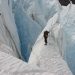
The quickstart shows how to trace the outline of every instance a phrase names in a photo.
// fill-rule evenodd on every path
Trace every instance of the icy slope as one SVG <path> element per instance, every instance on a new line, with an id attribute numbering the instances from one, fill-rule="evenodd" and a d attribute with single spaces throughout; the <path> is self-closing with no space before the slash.
<path id="1" fill-rule="evenodd" d="M 0 51 L 0 75 L 34 75 L 32 74 L 37 75 L 56 75 L 56 74 L 49 72 L 45 69 L 40 68 L 36 66 L 30 65 L 29 65 L 26 63 L 12 56 Z"/>
<path id="2" fill-rule="evenodd" d="M 56 74 L 57 75 L 72 75 L 72 74 L 69 68 L 68 67 L 67 63 L 64 61 L 62 56 L 61 55 L 62 51 L 60 50 L 58 44 L 57 46 L 57 41 L 56 41 L 58 37 L 60 30 L 60 25 L 58 23 L 58 14 L 57 14 L 51 19 L 50 19 L 46 27 L 45 28 L 42 32 L 34 45 L 33 50 L 30 57 L 29 62 L 31 65 L 36 65 L 41 68 L 44 68 L 51 72 Z M 44 45 L 43 32 L 46 30 L 51 31 L 51 32 L 48 39 L 48 45 L 46 46 Z M 51 34 L 53 30 L 53 29 L 55 26 L 57 30 L 54 30 L 53 34 L 55 31 L 55 34 L 53 35 Z"/>
<path id="3" fill-rule="evenodd" d="M 48 46 L 44 46 L 43 35 L 43 31 L 42 33 L 39 37 L 34 46 L 33 49 L 30 59 L 28 64 L 14 57 L 13 58 L 14 54 L 17 58 L 19 56 L 18 53 L 18 51 L 20 55 L 21 54 L 19 50 L 19 41 L 18 43 L 19 39 L 17 33 L 16 25 L 14 23 L 13 25 L 14 21 L 11 11 L 9 10 L 8 1 L 6 0 L 2 0 L 2 2 L 1 6 L 0 11 L 2 15 L 0 17 L 0 28 L 1 32 L 0 32 L 2 37 L 1 38 L 2 42 L 1 40 L 0 47 L 0 74 L 3 75 L 34 75 L 32 74 L 37 75 L 37 74 L 40 75 L 72 75 L 66 63 L 62 58 L 61 56 L 62 52 L 63 51 L 59 50 L 59 46 L 57 46 L 57 44 L 58 33 L 60 29 L 60 24 L 59 26 L 57 19 L 58 21 L 58 14 L 55 15 L 48 23 L 48 24 L 45 29 L 50 30 L 52 34 L 48 36 L 50 37 L 48 39 L 49 41 Z M 20 39 L 24 42 L 26 41 L 27 36 L 26 36 L 27 34 L 23 34 L 26 33 L 25 30 L 26 28 L 28 31 L 28 28 L 30 32 L 27 33 L 30 34 L 31 34 L 32 31 L 33 33 L 33 28 L 37 28 L 38 27 L 37 31 L 39 28 L 38 24 L 37 24 L 30 19 L 29 18 L 25 13 L 20 11 L 20 10 L 24 11 L 22 9 L 18 9 L 18 13 L 19 14 L 15 13 L 19 16 L 15 16 L 17 17 L 17 21 L 18 21 L 22 20 L 19 25 L 18 28 L 21 28 L 20 34 L 18 35 L 22 35 Z M 28 35 L 30 36 L 30 38 L 27 39 L 32 42 L 33 42 L 34 38 L 30 39 L 31 37 L 32 35 Z M 25 43 L 29 49 L 31 47 L 28 44 L 28 40 L 27 43 Z M 55 29 L 57 29 L 58 27 L 57 34 L 56 36 L 55 33 L 56 35 Z M 25 25 L 21 23 L 24 23 L 30 26 L 23 26 Z M 18 49 L 16 49 L 12 47 L 16 47 Z M 38 25 L 34 27 L 33 25 Z M 25 50 L 25 45 L 23 46 Z M 36 38 L 35 34 L 37 33 L 34 34 L 35 38 Z M 57 28 L 53 28 L 55 27 L 57 26 Z M 30 23 L 28 22 L 29 20 L 30 22 Z M 25 29 L 23 29 L 24 27 Z M 5 31 L 5 33 L 3 32 Z M 21 33 L 22 31 L 23 33 Z M 13 56 L 11 56 L 12 54 Z M 4 6 L 5 5 L 7 6 Z M 24 16 L 26 17 L 23 17 Z M 52 25 L 54 26 L 51 26 Z M 36 30 L 35 31 L 36 33 Z M 3 34 L 4 33 L 4 36 Z M 16 46 L 13 46 L 14 45 Z"/>
<path id="4" fill-rule="evenodd" d="M 24 62 L 23 61 L 16 58 L 12 56 L 10 55 L 12 54 L 8 54 L 4 53 L 6 51 L 12 51 L 10 48 L 2 44 L 0 44 L 0 75 L 34 75 L 32 74 L 37 75 L 72 75 L 66 63 L 62 58 L 60 54 L 59 50 L 56 43 L 55 42 L 52 36 L 49 36 L 49 42 L 48 46 L 44 46 L 44 42 L 42 38 L 42 37 L 43 36 L 39 37 L 34 46 L 32 54 L 32 57 L 30 57 L 31 60 L 29 61 L 33 61 L 28 63 L 28 64 Z M 48 23 L 48 24 L 45 29 L 48 29 L 49 27 L 49 30 L 52 29 L 51 27 L 51 23 L 53 26 L 55 22 L 58 26 L 58 23 L 56 23 L 58 18 L 58 17 L 57 13 Z M 36 55 L 35 56 L 33 52 L 35 52 Z M 56 18 L 55 19 L 55 20 L 52 19 Z M 4 52 L 2 52 L 3 50 Z M 34 61 L 33 59 L 34 57 Z M 39 39 L 40 38 L 42 39 Z M 41 51 L 43 52 L 40 52 Z M 36 64 L 33 64 L 34 63 Z"/>
<path id="5" fill-rule="evenodd" d="M 13 9 L 10 10 L 10 6 L 8 4 L 8 0 L 0 0 L 1 1 L 0 6 L 0 15 L 1 13 L 0 18 L 0 43 L 3 44 L 4 44 L 10 47 L 13 51 L 11 52 L 15 52 L 14 53 L 16 57 L 21 57 L 20 46 L 19 38 L 18 35 L 17 30 L 14 19 L 13 15 L 11 10 Z M 10 51 L 9 52 L 11 55 Z"/>
<path id="6" fill-rule="evenodd" d="M 67 43 L 66 46 L 65 55 L 65 59 L 67 62 L 70 68 L 75 75 L 75 57 L 74 59 L 75 55 L 75 4 L 70 4 L 72 5 L 68 5 L 67 7 L 62 7 L 62 11 L 60 13 L 60 25 L 61 25 L 63 29 L 65 34 L 66 42 Z M 65 12 L 65 13 L 64 14 L 64 12 Z"/>

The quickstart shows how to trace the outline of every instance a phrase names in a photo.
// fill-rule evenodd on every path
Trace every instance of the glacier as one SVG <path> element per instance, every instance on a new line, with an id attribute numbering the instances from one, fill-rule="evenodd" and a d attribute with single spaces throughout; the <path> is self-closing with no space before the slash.
<path id="1" fill-rule="evenodd" d="M 10 47 L 13 51 L 11 52 L 13 52 L 12 56 L 13 54 L 17 57 L 23 58 L 22 57 L 21 53 L 20 50 L 21 52 L 20 47 L 20 43 L 18 35 L 16 26 L 14 18 L 11 10 L 13 9 L 10 10 L 10 7 L 8 5 L 8 0 L 5 1 L 5 0 L 2 1 L 3 0 L 0 0 L 1 2 L 0 3 L 0 43 L 2 43 Z M 12 31 L 13 31 L 13 32 L 12 33 Z M 10 52 L 9 51 L 9 53 L 10 53 Z"/>
<path id="2" fill-rule="evenodd" d="M 75 48 L 74 46 L 75 44 L 74 41 L 75 41 L 75 37 L 74 37 L 75 36 L 75 33 L 74 32 L 75 32 L 75 26 L 74 23 L 75 23 L 75 18 L 74 18 L 74 15 L 75 15 L 74 11 L 75 12 L 75 5 L 71 3 L 70 5 L 67 6 L 67 7 L 63 7 L 63 10 L 61 11 L 61 14 L 60 14 L 61 16 L 60 16 L 60 23 L 63 26 L 63 29 L 65 34 L 65 37 L 66 37 L 66 50 L 65 50 L 65 60 L 67 60 L 67 62 L 69 65 L 72 71 L 75 74 L 75 66 L 74 65 L 75 63 L 74 62 L 75 62 L 75 60 L 74 60 L 74 53 L 75 53 L 74 49 L 75 50 Z M 65 14 L 62 13 L 65 12 Z M 66 11 L 66 12 L 65 12 Z"/>
<path id="3" fill-rule="evenodd" d="M 32 74 L 37 75 L 72 75 L 72 72 L 74 75 L 74 60 L 73 55 L 74 57 L 74 13 L 75 5 L 71 3 L 67 6 L 61 6 L 59 2 L 56 0 L 35 0 L 13 0 L 16 2 L 13 4 L 12 0 L 0 0 L 0 74 L 3 75 L 34 75 Z M 46 46 L 44 46 L 43 36 L 43 32 L 46 30 L 49 30 L 50 32 L 48 40 L 48 45 Z M 26 61 L 28 62 L 26 64 L 25 60 Z M 50 12 L 51 10 L 51 14 Z M 29 62 L 28 60 L 29 58 Z M 24 59 L 25 61 L 23 61 Z M 73 62 L 70 62 L 71 61 Z M 8 68 L 5 68 L 6 67 Z"/>
<path id="4" fill-rule="evenodd" d="M 31 53 L 32 47 L 33 45 L 36 40 L 36 38 L 37 38 L 39 33 L 40 33 L 42 29 L 40 25 L 39 25 L 27 16 L 19 5 L 17 6 L 16 6 L 14 10 L 15 16 L 15 22 L 17 26 L 20 40 L 21 44 L 21 47 L 22 51 L 21 52 L 26 62 L 27 60 L 28 62 L 29 55 L 30 57 L 30 51 Z M 17 11 L 18 11 L 18 12 L 17 13 Z"/>
<path id="5" fill-rule="evenodd" d="M 74 13 L 75 5 L 70 2 L 71 3 L 67 6 L 63 6 L 59 7 L 61 8 L 59 12 L 58 13 L 58 18 L 57 23 L 61 24 L 60 25 L 60 28 L 58 27 L 60 30 L 60 31 L 55 27 L 58 25 L 53 26 L 51 30 L 53 31 L 51 31 L 52 35 L 52 36 L 57 43 L 57 45 L 59 49 L 59 51 L 61 55 L 65 60 L 65 62 L 66 60 L 70 68 L 74 75 L 75 73 L 74 67 L 75 69 L 74 64 L 74 54 L 73 56 L 74 52 L 74 48 L 75 50 L 74 46 L 75 42 L 74 44 L 74 29 L 75 31 L 74 27 L 75 29 L 74 24 L 75 20 L 74 17 Z M 39 51 L 41 49 L 36 50 L 38 49 L 34 49 L 38 46 L 34 45 L 32 55 L 31 53 L 30 63 L 37 64 L 38 64 L 38 63 L 40 60 L 40 56 L 43 51 L 41 48 L 42 51 Z M 42 36 L 44 35 L 40 35 L 39 40 L 43 39 Z M 36 52 L 37 50 L 37 53 L 34 52 Z M 50 22 L 52 22 L 51 20 Z M 58 32 L 60 33 L 57 33 Z M 38 39 L 37 40 L 38 42 Z"/>
<path id="6" fill-rule="evenodd" d="M 57 2 L 55 1 L 52 2 L 51 0 L 51 2 L 47 1 L 43 0 L 39 1 L 41 0 L 35 0 L 29 1 L 31 0 L 25 1 L 27 0 L 20 1 L 22 0 L 16 0 L 16 2 L 13 2 L 13 8 L 12 6 L 14 15 L 16 25 L 17 25 L 18 32 L 21 44 L 21 51 L 23 58 L 24 56 L 25 61 L 28 61 L 32 48 L 35 42 L 41 31 L 42 31 L 46 24 L 49 18 L 50 18 L 57 12 L 56 8 L 57 6 Z M 50 14 L 51 9 L 52 11 Z M 49 2 L 49 4 L 47 3 Z M 56 6 L 55 4 L 56 2 Z M 44 7 L 45 5 L 45 9 Z M 50 5 L 50 9 L 49 7 Z"/>

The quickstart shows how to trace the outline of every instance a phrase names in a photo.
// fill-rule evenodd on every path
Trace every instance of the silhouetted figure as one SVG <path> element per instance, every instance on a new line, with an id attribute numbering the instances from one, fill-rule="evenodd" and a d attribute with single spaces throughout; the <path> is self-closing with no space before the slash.
<path id="1" fill-rule="evenodd" d="M 44 31 L 44 37 L 45 45 L 47 45 L 47 40 L 49 31 Z"/>
<path id="2" fill-rule="evenodd" d="M 1 12 L 0 14 L 1 16 Z"/>
<path id="3" fill-rule="evenodd" d="M 31 16 L 34 21 L 35 19 L 33 13 Z"/>

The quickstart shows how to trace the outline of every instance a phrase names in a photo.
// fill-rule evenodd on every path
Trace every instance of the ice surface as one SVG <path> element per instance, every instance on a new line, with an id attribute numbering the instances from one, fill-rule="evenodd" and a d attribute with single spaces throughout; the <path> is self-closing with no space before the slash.
<path id="1" fill-rule="evenodd" d="M 68 66 L 69 64 L 71 71 L 72 69 L 73 74 L 75 74 L 75 58 L 74 60 L 75 54 L 75 45 L 74 47 L 75 43 L 75 36 L 74 38 L 75 34 L 75 16 L 74 18 L 75 12 L 75 5 L 73 4 L 71 4 L 66 7 L 62 7 L 62 10 L 60 14 L 60 25 L 62 26 L 63 30 L 64 34 L 65 32 L 66 43 L 66 47 L 65 56 L 65 60 L 67 60 Z M 65 12 L 65 13 L 64 14 L 64 12 Z"/>
<path id="2" fill-rule="evenodd" d="M 31 51 L 31 49 L 36 40 L 39 35 L 40 32 L 42 31 L 46 24 L 49 18 L 50 18 L 57 12 L 56 8 L 57 10 L 57 4 L 56 0 L 51 1 L 47 0 L 49 1 L 41 0 L 42 1 L 38 0 L 31 0 L 33 1 L 27 0 L 28 1 L 24 0 L 18 0 L 13 4 L 13 6 L 14 4 L 13 9 L 15 16 L 15 21 L 18 29 L 18 33 L 20 38 L 21 46 L 22 51 L 21 51 L 23 56 L 27 62 Z M 56 6 L 55 4 L 56 2 Z"/>
<path id="3" fill-rule="evenodd" d="M 57 40 L 58 36 L 57 38 L 58 35 L 60 31 L 61 33 L 60 29 L 60 25 L 58 23 L 58 14 L 56 14 L 53 18 L 48 21 L 47 25 L 38 38 L 35 44 L 34 45 L 31 55 L 29 60 L 29 64 L 34 65 L 38 65 L 36 66 L 44 68 L 51 72 L 56 74 L 57 75 L 69 75 L 70 74 L 71 75 L 72 74 L 68 67 L 67 63 L 65 62 L 61 54 L 63 52 L 61 50 L 63 49 L 59 49 L 59 45 L 57 45 L 57 41 L 56 40 Z M 44 45 L 43 32 L 46 30 L 50 31 L 49 37 L 48 40 L 48 45 L 46 46 Z M 55 27 L 58 26 L 57 30 L 55 30 L 53 31 L 52 27 L 53 29 Z M 53 32 L 51 31 L 55 32 L 55 34 L 54 35 L 50 34 Z M 58 34 L 56 35 L 57 32 Z M 55 40 L 53 39 L 57 39 Z M 60 41 L 62 41 L 61 39 Z"/>
<path id="4" fill-rule="evenodd" d="M 36 66 L 33 67 L 33 65 L 29 65 L 26 63 L 16 58 L 15 58 L 12 56 L 0 51 L 0 75 L 34 75 L 32 74 L 37 75 L 37 74 L 40 75 L 44 75 L 42 74 L 46 73 L 50 74 L 48 72 L 44 70 L 39 68 Z"/>
<path id="5" fill-rule="evenodd" d="M 74 45 L 75 35 L 74 33 L 75 29 L 74 25 L 75 21 L 74 19 L 75 5 L 72 4 L 67 6 L 68 7 L 61 7 L 61 6 L 58 8 L 56 0 L 31 0 L 33 1 L 27 0 L 17 0 L 14 2 L 18 2 L 18 3 L 14 5 L 14 9 L 12 6 L 12 0 L 0 0 L 0 14 L 1 12 L 0 19 L 0 74 L 3 75 L 41 75 L 72 75 L 71 71 L 69 70 L 71 69 L 74 74 L 74 61 L 75 63 L 73 56 L 74 58 Z M 46 46 L 44 45 L 43 32 L 46 30 L 49 30 L 50 32 L 48 40 L 48 45 Z M 21 60 L 17 59 L 18 58 L 20 57 L 23 59 L 21 55 L 21 52 L 26 61 L 28 61 L 28 57 L 30 62 L 26 63 Z M 12 14 L 12 10 L 11 8 L 13 8 L 14 15 Z M 45 28 L 42 32 L 42 30 L 46 24 L 46 26 Z M 30 54 L 31 50 L 32 50 L 31 57 Z M 69 68 L 67 64 L 67 63 L 68 62 L 70 69 Z M 57 11 L 58 9 L 58 13 L 56 14 L 55 14 Z M 20 44 L 21 46 L 21 51 L 20 50 Z M 14 22 L 14 18 L 15 16 L 15 22 Z M 59 10 L 61 8 L 62 8 L 60 11 L 60 13 Z M 66 59 L 64 60 L 63 58 L 65 58 Z M 25 4 L 28 3 L 28 5 Z M 25 7 L 26 5 L 26 9 Z M 47 22 L 48 20 L 48 24 Z M 18 34 L 17 32 L 18 30 Z M 18 35 L 19 33 L 19 37 Z M 20 41 L 19 39 L 20 37 Z M 37 38 L 37 42 L 36 40 Z M 65 52 L 66 54 L 64 54 Z M 65 57 L 63 56 L 65 55 Z M 14 55 L 15 57 L 13 57 Z M 29 55 L 30 57 L 29 59 Z M 15 58 L 16 56 L 17 58 Z M 16 22 L 16 25 L 15 23 Z M 70 62 L 71 61 L 73 62 Z"/>
<path id="6" fill-rule="evenodd" d="M 21 52 L 25 60 L 28 61 L 28 59 L 30 55 L 30 53 L 32 49 L 32 47 L 37 38 L 40 33 L 42 29 L 42 27 L 35 22 L 26 15 L 22 8 L 22 6 L 21 8 L 18 4 L 14 10 L 15 17 L 15 21 L 18 29 L 18 32 L 21 44 Z M 18 12 L 17 13 L 17 11 L 18 11 Z"/>
<path id="7" fill-rule="evenodd" d="M 20 44 L 18 35 L 16 26 L 12 12 L 10 9 L 10 7 L 8 5 L 8 0 L 1 0 L 0 9 L 0 14 L 1 12 L 0 19 L 0 43 L 5 44 L 14 50 L 14 52 L 16 55 L 14 56 L 18 57 L 21 56 L 20 48 Z"/>

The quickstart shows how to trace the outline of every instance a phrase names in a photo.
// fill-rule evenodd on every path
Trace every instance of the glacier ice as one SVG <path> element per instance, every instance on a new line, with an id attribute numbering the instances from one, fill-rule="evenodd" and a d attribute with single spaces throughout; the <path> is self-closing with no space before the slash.
<path id="1" fill-rule="evenodd" d="M 21 50 L 22 48 L 21 52 L 26 61 L 28 61 L 28 57 L 29 58 L 32 47 L 37 38 L 37 37 L 41 31 L 42 29 L 42 27 L 35 22 L 27 16 L 19 5 L 15 7 L 14 12 L 15 16 L 15 20 L 18 30 L 18 32 L 21 44 Z"/>
<path id="2" fill-rule="evenodd" d="M 49 18 L 50 18 L 58 11 L 56 9 L 57 5 L 56 0 L 52 1 L 47 1 L 43 0 L 39 1 L 41 0 L 31 0 L 33 1 L 27 0 L 29 1 L 23 0 L 18 0 L 14 3 L 13 4 L 13 11 L 15 18 L 15 22 L 18 28 L 18 33 L 20 38 L 21 46 L 22 52 L 21 50 L 22 54 L 26 60 L 27 61 L 29 57 L 31 50 L 31 49 L 37 38 L 37 37 L 41 31 L 42 31 L 46 24 Z M 55 4 L 56 2 L 56 6 Z"/>
<path id="3" fill-rule="evenodd" d="M 68 5 L 67 7 L 62 7 L 62 10 L 60 14 L 60 24 L 62 26 L 63 29 L 65 34 L 65 38 L 66 38 L 66 51 L 64 52 L 65 53 L 65 59 L 70 67 L 71 70 L 72 70 L 73 74 L 75 74 L 75 60 L 74 60 L 74 57 L 75 57 L 74 55 L 75 55 L 75 46 L 74 45 L 75 45 L 75 43 L 74 44 L 75 40 L 74 39 L 75 39 L 74 35 L 75 36 L 75 18 L 74 15 L 75 15 L 74 11 L 75 12 L 75 5 L 71 3 L 71 4 Z M 66 12 L 65 12 L 66 11 Z M 64 12 L 65 12 L 65 13 Z"/>
<path id="4" fill-rule="evenodd" d="M 12 56 L 0 51 L 0 74 L 3 75 L 34 75 L 32 74 L 37 75 L 37 74 L 40 75 L 59 75 L 55 73 L 52 73 L 43 68 L 37 67 L 38 66 L 28 64 L 16 58 L 15 58 Z M 5 68 L 6 67 L 8 68 Z M 68 75 L 69 75 L 69 74 L 68 73 Z"/>
<path id="5" fill-rule="evenodd" d="M 56 28 L 58 30 L 56 27 L 56 25 L 53 27 L 52 31 L 52 35 L 56 41 L 60 52 L 61 52 L 61 54 L 65 60 L 65 62 L 66 60 L 70 68 L 74 75 L 75 73 L 73 72 L 75 72 L 74 68 L 75 69 L 74 63 L 75 65 L 74 56 L 75 53 L 74 48 L 75 50 L 74 46 L 75 42 L 74 44 L 75 37 L 74 35 L 75 35 L 74 31 L 75 32 L 74 22 L 75 22 L 74 16 L 75 14 L 74 15 L 75 9 L 75 5 L 71 3 L 67 6 L 63 6 L 61 7 L 62 9 L 57 13 L 59 14 L 58 19 L 59 21 L 56 22 L 59 23 L 61 28 L 58 35 L 57 36 L 56 30 L 53 31 L 53 29 L 55 29 Z M 37 53 L 34 52 L 36 52 L 34 48 L 33 51 L 31 55 L 30 62 L 31 63 L 35 64 L 35 62 L 38 63 L 40 54 L 40 53 L 39 49 Z M 37 41 L 41 39 L 42 39 L 42 35 L 43 37 L 42 33 L 39 37 L 39 39 L 37 39 Z M 33 46 L 36 46 L 36 42 L 35 45 Z M 39 51 L 39 55 L 38 53 Z M 73 62 L 70 62 L 71 61 Z"/>
<path id="6" fill-rule="evenodd" d="M 13 49 L 13 53 L 14 52 L 16 57 L 21 57 L 20 46 L 19 38 L 18 35 L 16 26 L 13 15 L 11 10 L 13 9 L 10 10 L 10 7 L 8 5 L 8 0 L 1 0 L 0 9 L 0 14 L 1 12 L 0 19 L 0 43 L 2 43 L 8 46 Z"/>
<path id="7" fill-rule="evenodd" d="M 57 39 L 58 40 L 62 42 L 63 40 L 62 39 L 58 39 L 58 34 L 60 37 L 61 35 L 59 35 L 59 31 L 60 33 L 61 31 L 61 29 L 59 28 L 61 28 L 58 22 L 59 18 L 58 20 L 58 14 L 55 14 L 54 17 L 49 20 L 46 27 L 45 28 L 41 33 L 38 38 L 33 47 L 33 49 L 31 53 L 31 55 L 29 59 L 29 64 L 33 65 L 37 65 L 39 67 L 45 68 L 46 70 L 56 74 L 57 75 L 64 75 L 65 74 L 66 75 L 71 74 L 69 75 L 73 74 L 68 70 L 70 69 L 67 69 L 68 64 L 67 66 L 67 64 L 62 64 L 65 63 L 64 59 L 63 59 L 61 54 L 62 52 L 60 48 L 59 49 L 59 45 L 56 45 L 60 42 L 57 43 Z M 43 33 L 46 29 L 47 30 L 51 32 L 51 34 L 49 34 L 48 43 L 48 45 L 46 46 L 44 45 L 43 34 Z M 61 67 L 61 71 L 60 69 Z M 56 28 L 58 29 L 55 29 Z"/>
<path id="8" fill-rule="evenodd" d="M 0 0 L 0 14 L 1 12 L 0 19 L 0 62 L 0 73 L 1 75 L 6 73 L 6 74 L 10 73 L 13 75 L 17 73 L 18 71 L 18 74 L 16 75 L 22 74 L 22 75 L 26 74 L 28 75 L 35 74 L 43 75 L 47 74 L 50 75 L 51 72 L 51 74 L 60 75 L 72 75 L 70 68 L 73 73 L 74 73 L 74 62 L 69 62 L 71 61 L 69 60 L 74 61 L 74 58 L 72 57 L 74 52 L 74 42 L 75 38 L 74 33 L 74 12 L 75 6 L 71 4 L 66 7 L 62 7 L 59 3 L 60 7 L 58 7 L 57 0 L 20 0 L 16 0 L 14 5 L 12 2 L 12 0 Z M 48 46 L 44 46 L 43 35 L 43 31 L 45 30 L 50 30 L 51 34 L 50 32 L 49 39 L 48 37 L 49 42 Z M 20 56 L 22 60 L 24 56 L 24 58 L 27 62 L 28 61 L 28 57 L 29 59 L 29 61 L 30 62 L 26 63 L 21 60 L 18 59 Z M 33 73 L 33 71 L 36 71 L 36 69 L 38 73 Z M 64 57 L 67 62 L 67 63 L 63 59 Z M 42 71 L 44 72 L 40 74 L 39 71 L 42 72 Z M 69 69 L 68 65 L 67 65 L 68 62 L 70 69 Z M 45 27 L 45 24 L 46 25 L 48 26 Z M 43 30 L 44 26 L 45 28 L 44 30 Z M 14 20 L 15 17 L 15 22 Z M 12 12 L 13 10 L 13 14 Z M 72 19 L 70 19 L 71 17 Z M 69 21 L 71 20 L 71 22 Z M 47 22 L 48 20 L 48 24 Z M 72 26 L 73 24 L 73 28 Z M 37 42 L 36 40 L 37 38 Z M 21 50 L 20 48 L 21 46 Z M 30 52 L 32 51 L 32 53 Z M 12 56 L 10 55 L 14 55 Z M 55 14 L 56 13 L 58 14 Z M 30 54 L 31 53 L 31 56 Z M 64 56 L 65 54 L 65 57 Z M 50 62 L 52 63 L 49 63 Z M 6 67 L 8 68 L 5 68 Z"/>

